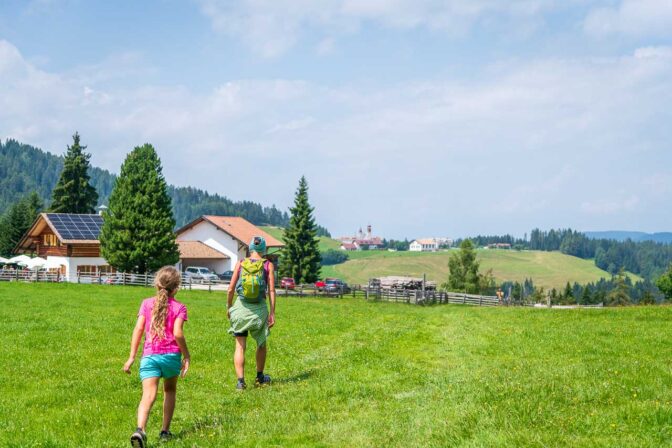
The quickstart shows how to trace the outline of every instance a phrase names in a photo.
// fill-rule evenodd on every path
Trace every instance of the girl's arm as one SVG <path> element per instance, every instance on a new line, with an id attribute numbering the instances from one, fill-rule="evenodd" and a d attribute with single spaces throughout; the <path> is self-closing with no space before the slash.
<path id="1" fill-rule="evenodd" d="M 140 315 L 137 320 L 135 328 L 134 328 L 131 339 L 131 347 L 129 357 L 123 368 L 124 372 L 131 374 L 130 369 L 135 359 L 142 337 L 144 331 L 145 323 L 145 315 Z"/>
<path id="2" fill-rule="evenodd" d="M 269 272 L 268 274 L 269 278 L 268 285 L 269 289 L 270 305 L 270 311 L 268 319 L 268 325 L 270 329 L 275 323 L 275 307 L 276 301 L 275 282 L 275 278 L 274 265 L 271 263 L 269 263 Z"/>
<path id="3" fill-rule="evenodd" d="M 186 375 L 189 368 L 190 362 L 190 355 L 184 335 L 183 330 L 183 326 L 184 320 L 178 317 L 175 321 L 173 331 L 173 335 L 175 340 L 179 347 L 183 357 L 182 362 L 181 376 L 184 378 Z"/>
<path id="4" fill-rule="evenodd" d="M 232 277 L 230 281 L 227 297 L 227 318 L 231 319 L 230 318 L 230 314 L 229 310 L 233 304 L 234 294 L 240 271 L 240 261 L 235 266 Z"/>

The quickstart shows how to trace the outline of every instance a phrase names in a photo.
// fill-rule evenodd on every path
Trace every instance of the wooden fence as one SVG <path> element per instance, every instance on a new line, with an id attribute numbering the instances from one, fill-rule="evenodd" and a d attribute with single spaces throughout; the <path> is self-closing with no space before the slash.
<path id="1" fill-rule="evenodd" d="M 387 301 L 420 305 L 445 304 L 456 304 L 486 306 L 495 306 L 501 304 L 497 297 L 448 292 L 440 292 L 433 290 L 415 290 L 393 289 L 367 285 L 355 285 L 332 289 L 318 288 L 313 284 L 297 285 L 294 289 L 284 288 L 276 288 L 276 297 L 316 297 L 338 298 L 349 297 L 375 301 Z M 111 273 L 107 274 L 78 274 L 73 278 L 68 279 L 56 272 L 48 272 L 41 270 L 11 270 L 0 270 L 0 281 L 35 282 L 63 282 L 117 286 L 135 286 L 152 287 L 154 280 L 154 274 Z M 183 275 L 182 284 L 182 289 L 216 291 L 224 292 L 228 290 L 229 282 L 225 281 L 197 281 Z"/>
<path id="2" fill-rule="evenodd" d="M 461 293 L 432 291 L 388 289 L 380 288 L 375 289 L 367 288 L 364 290 L 367 300 L 389 301 L 421 305 L 444 304 L 456 304 L 486 306 L 496 306 L 501 304 L 499 300 L 496 296 L 485 296 Z"/>

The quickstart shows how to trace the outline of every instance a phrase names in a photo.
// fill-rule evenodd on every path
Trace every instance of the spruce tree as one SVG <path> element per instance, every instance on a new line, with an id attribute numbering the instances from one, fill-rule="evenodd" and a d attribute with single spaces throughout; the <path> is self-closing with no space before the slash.
<path id="1" fill-rule="evenodd" d="M 160 160 L 153 147 L 149 143 L 135 149 L 126 157 L 110 197 L 109 207 L 103 216 L 104 221 L 100 236 L 101 254 L 113 267 L 123 272 L 143 273 L 156 271 L 162 266 L 176 264 L 179 259 L 171 201 L 163 174 Z"/>
<path id="2" fill-rule="evenodd" d="M 608 294 L 607 299 L 607 304 L 610 306 L 623 306 L 631 304 L 631 298 L 629 294 L 629 287 L 626 281 L 626 277 L 625 272 L 622 267 L 618 272 L 618 274 L 614 277 L 613 281 L 615 284 L 615 288 Z"/>
<path id="3" fill-rule="evenodd" d="M 308 199 L 308 185 L 306 179 L 302 175 L 295 197 L 294 207 L 290 208 L 290 223 L 284 234 L 285 247 L 280 262 L 280 272 L 282 276 L 294 278 L 297 283 L 312 283 L 319 279 L 321 257 L 318 247 L 317 228 L 312 214 L 314 210 L 310 205 Z"/>
<path id="4" fill-rule="evenodd" d="M 36 192 L 33 192 L 12 205 L 8 210 L 0 219 L 0 255 L 7 257 L 11 256 L 13 251 L 22 238 L 32 225 L 38 214 L 42 211 L 43 203 Z"/>
<path id="5" fill-rule="evenodd" d="M 98 195 L 95 189 L 90 183 L 90 178 L 88 172 L 90 168 L 90 154 L 85 152 L 86 146 L 80 146 L 80 135 L 76 132 L 73 136 L 73 142 L 72 146 L 68 146 L 64 161 L 63 169 L 57 184 L 52 193 L 52 202 L 50 207 L 50 211 L 56 213 L 71 213 L 90 214 L 95 213 L 95 209 L 98 199 Z"/>
<path id="6" fill-rule="evenodd" d="M 455 292 L 478 293 L 483 283 L 483 277 L 479 272 L 480 264 L 476 259 L 476 254 L 472 240 L 466 239 L 461 242 L 459 251 L 450 255 L 449 262 L 449 269 L 450 273 L 448 281 L 442 285 L 444 289 Z"/>

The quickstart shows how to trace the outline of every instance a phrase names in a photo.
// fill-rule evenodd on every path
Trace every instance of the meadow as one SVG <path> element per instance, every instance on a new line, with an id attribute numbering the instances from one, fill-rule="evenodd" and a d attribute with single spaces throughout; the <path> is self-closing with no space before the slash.
<path id="1" fill-rule="evenodd" d="M 494 250 L 477 249 L 477 257 L 481 264 L 481 272 L 491 269 L 496 281 L 517 281 L 521 282 L 530 277 L 537 287 L 563 289 L 567 282 L 584 284 L 598 281 L 602 278 L 612 278 L 609 273 L 597 267 L 592 260 L 587 260 L 557 252 L 534 251 Z M 440 284 L 447 281 L 449 275 L 448 260 L 451 252 L 457 248 L 450 251 L 440 251 L 435 253 L 402 251 L 394 252 L 374 250 L 348 252 L 349 260 L 341 264 L 322 267 L 321 276 L 340 278 L 351 284 L 366 284 L 370 278 L 391 275 L 412 276 L 421 277 L 425 273 L 428 279 Z M 339 249 L 341 243 L 331 238 L 319 237 L 319 250 L 324 251 L 331 249 Z M 268 226 L 261 228 L 282 241 L 283 228 Z M 642 279 L 638 275 L 627 273 L 634 282 Z"/>
<path id="2" fill-rule="evenodd" d="M 474 307 L 450 305 L 427 307 L 386 303 L 367 303 L 360 299 L 278 298 L 277 326 L 270 338 L 268 372 L 275 378 L 272 387 L 234 391 L 235 377 L 231 361 L 233 341 L 227 334 L 223 293 L 184 291 L 177 296 L 190 308 L 186 332 L 192 355 L 192 369 L 178 387 L 178 405 L 172 429 L 177 438 L 166 446 L 182 447 L 267 446 L 369 447 L 374 446 L 405 447 L 655 447 L 672 445 L 672 349 L 666 338 L 672 311 L 669 307 L 567 310 Z M 0 288 L 0 317 L 6 343 L 0 385 L 0 447 L 125 446 L 134 425 L 140 387 L 136 364 L 130 377 L 120 371 L 128 352 L 130 334 L 141 299 L 151 295 L 152 290 L 127 287 L 1 283 Z M 149 425 L 150 446 L 157 446 L 160 406 L 152 414 Z M 255 367 L 248 361 L 247 377 L 251 383 Z"/>
<path id="3" fill-rule="evenodd" d="M 481 272 L 491 269 L 496 281 L 523 281 L 527 278 L 531 278 L 536 286 L 561 289 L 569 282 L 577 282 L 583 284 L 597 281 L 601 278 L 610 278 L 611 275 L 595 266 L 592 260 L 586 260 L 556 252 L 531 251 L 491 250 L 478 249 L 477 258 L 481 264 Z M 408 275 L 421 277 L 426 273 L 428 279 L 441 283 L 447 281 L 449 275 L 448 260 L 451 253 L 457 249 L 433 253 L 411 252 L 366 251 L 349 253 L 351 259 L 339 265 L 322 267 L 322 275 L 330 277 L 339 277 L 356 284 L 366 284 L 369 278 L 387 275 Z M 639 280 L 638 276 L 630 274 L 633 280 Z"/>

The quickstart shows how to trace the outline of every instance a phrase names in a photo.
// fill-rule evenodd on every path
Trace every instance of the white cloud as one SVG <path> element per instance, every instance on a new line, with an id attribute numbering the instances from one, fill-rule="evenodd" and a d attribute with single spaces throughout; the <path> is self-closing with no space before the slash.
<path id="1" fill-rule="evenodd" d="M 606 36 L 616 34 L 621 34 L 638 37 L 642 36 L 665 37 L 672 36 L 672 0 L 622 0 L 617 6 L 597 8 L 590 13 L 584 22 L 584 28 L 588 33 L 599 36 Z"/>
<path id="2" fill-rule="evenodd" d="M 231 196 L 287 206 L 301 174 L 308 175 L 319 221 L 336 233 L 347 232 L 373 217 L 375 227 L 399 237 L 436 232 L 459 234 L 556 226 L 633 228 L 633 210 L 644 210 L 649 203 L 644 173 L 672 163 L 669 147 L 672 132 L 666 124 L 672 120 L 672 60 L 666 47 L 636 50 L 633 54 L 609 59 L 545 59 L 532 62 L 498 64 L 477 80 L 466 81 L 445 77 L 384 87 L 341 86 L 328 87 L 300 80 L 233 80 L 200 94 L 185 86 L 122 85 L 121 80 L 103 74 L 79 77 L 77 69 L 67 73 L 50 73 L 33 67 L 12 44 L 0 40 L 0 137 L 11 137 L 60 153 L 77 129 L 93 154 L 93 163 L 116 171 L 127 151 L 144 142 L 152 142 L 161 155 L 169 182 L 181 185 L 194 185 Z M 252 160 L 255 176 L 267 180 L 273 187 L 251 191 L 248 185 Z M 415 213 L 417 220 L 398 221 L 399 213 Z M 660 209 L 659 222 L 670 222 L 665 207 Z M 463 210 L 463 218 L 450 218 L 451 210 Z M 666 185 L 664 178 L 654 185 Z"/>
<path id="3" fill-rule="evenodd" d="M 531 22 L 536 23 L 545 11 L 553 8 L 558 4 L 558 0 L 468 0 L 291 0 L 244 0 L 233 2 L 225 0 L 200 0 L 201 12 L 210 19 L 215 30 L 242 40 L 263 57 L 277 57 L 291 48 L 308 32 L 341 34 L 356 31 L 367 23 L 397 29 L 425 28 L 444 32 L 453 35 L 462 35 L 483 21 L 489 27 L 499 26 L 506 34 L 528 27 Z M 331 46 L 328 39 L 322 40 L 317 49 Z"/>

